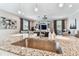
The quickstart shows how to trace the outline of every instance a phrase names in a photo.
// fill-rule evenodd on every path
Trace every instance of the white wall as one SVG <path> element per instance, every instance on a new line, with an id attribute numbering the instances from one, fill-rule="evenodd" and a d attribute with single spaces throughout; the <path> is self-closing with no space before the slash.
<path id="1" fill-rule="evenodd" d="M 76 22 L 77 25 L 77 29 L 76 30 L 70 29 L 71 33 L 72 31 L 72 36 L 74 33 L 74 36 L 77 32 L 78 30 L 79 32 L 79 12 L 76 13 L 68 17 L 68 30 L 70 26 L 70 24 L 76 23 L 75 22 L 75 17 L 76 19 L 77 24 Z"/>
<path id="2" fill-rule="evenodd" d="M 5 39 L 13 33 L 15 33 L 19 32 L 20 28 L 20 21 L 19 17 L 12 14 L 6 12 L 0 11 L 0 16 L 2 16 L 12 20 L 16 20 L 17 22 L 17 29 L 0 29 L 0 40 L 3 39 Z"/>

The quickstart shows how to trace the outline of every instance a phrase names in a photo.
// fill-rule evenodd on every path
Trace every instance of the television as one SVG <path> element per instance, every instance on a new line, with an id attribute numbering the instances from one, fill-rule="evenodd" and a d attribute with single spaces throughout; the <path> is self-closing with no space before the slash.
<path id="1" fill-rule="evenodd" d="M 45 24 L 40 24 L 39 27 L 39 29 L 43 30 L 47 30 L 47 25 Z"/>

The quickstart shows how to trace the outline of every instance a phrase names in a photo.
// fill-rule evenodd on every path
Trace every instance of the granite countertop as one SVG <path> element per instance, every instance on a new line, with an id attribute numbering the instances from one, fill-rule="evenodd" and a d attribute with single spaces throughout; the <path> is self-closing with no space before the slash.
<path id="1" fill-rule="evenodd" d="M 13 45 L 10 43 L 12 43 L 22 40 L 20 37 L 11 37 L 6 39 L 9 39 L 5 41 L 2 41 L 2 43 L 0 43 L 0 49 L 1 49 L 14 53 L 18 55 L 25 56 L 74 56 L 75 54 L 75 56 L 79 55 L 79 39 L 74 39 L 70 38 L 70 40 L 64 40 L 64 39 L 60 41 L 60 43 L 63 49 L 63 53 L 62 54 L 58 54 L 55 52 L 51 52 L 43 50 L 36 49 L 24 47 L 20 46 Z"/>

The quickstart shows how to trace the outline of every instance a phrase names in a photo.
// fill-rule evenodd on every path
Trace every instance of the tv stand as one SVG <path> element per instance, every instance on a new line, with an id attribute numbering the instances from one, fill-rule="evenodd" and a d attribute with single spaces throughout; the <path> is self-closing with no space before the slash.
<path id="1" fill-rule="evenodd" d="M 49 31 L 45 30 L 40 30 L 42 31 L 38 30 L 40 31 L 35 31 L 36 34 L 37 32 L 37 36 L 41 36 L 41 33 L 44 37 L 48 37 L 49 33 Z"/>

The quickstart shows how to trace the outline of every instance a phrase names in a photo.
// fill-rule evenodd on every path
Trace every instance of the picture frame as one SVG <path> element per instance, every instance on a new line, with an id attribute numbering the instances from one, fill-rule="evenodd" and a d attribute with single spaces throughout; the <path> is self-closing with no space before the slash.
<path id="1" fill-rule="evenodd" d="M 15 20 L 9 19 L 5 17 L 0 16 L 0 29 L 17 29 L 17 21 Z"/>

